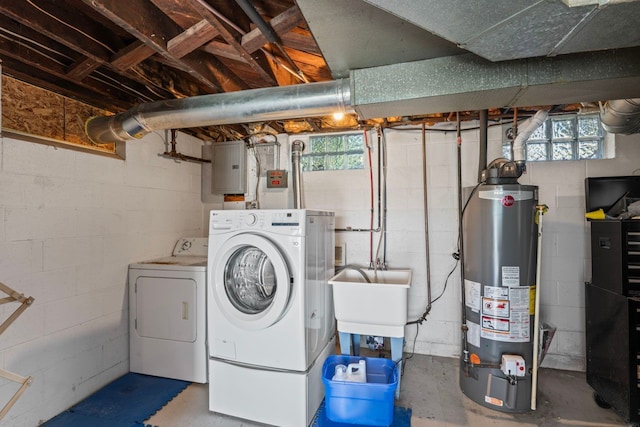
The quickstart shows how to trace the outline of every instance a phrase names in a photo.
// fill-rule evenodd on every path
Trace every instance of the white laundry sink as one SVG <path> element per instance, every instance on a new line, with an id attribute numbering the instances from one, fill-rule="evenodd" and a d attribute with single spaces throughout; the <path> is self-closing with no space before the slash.
<path id="1" fill-rule="evenodd" d="M 411 284 L 412 270 L 371 270 L 347 268 L 329 280 L 329 284 L 333 286 L 334 305 L 338 331 L 356 334 L 395 337 L 404 337 L 404 327 L 407 321 L 408 291 Z M 364 276 L 370 281 L 368 283 Z"/>

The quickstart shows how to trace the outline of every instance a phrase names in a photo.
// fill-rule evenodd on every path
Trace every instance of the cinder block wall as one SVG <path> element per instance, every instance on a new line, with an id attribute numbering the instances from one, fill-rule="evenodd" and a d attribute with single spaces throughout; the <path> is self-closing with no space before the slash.
<path id="1" fill-rule="evenodd" d="M 177 238 L 185 236 L 203 236 L 203 211 L 200 199 L 200 165 L 161 158 L 157 155 L 165 151 L 165 132 L 158 132 L 127 144 L 127 161 L 120 160 L 6 138 L 1 139 L 0 196 L 0 281 L 26 296 L 33 296 L 36 300 L 0 338 L 0 366 L 19 375 L 35 377 L 33 383 L 2 421 L 2 426 L 34 426 L 56 415 L 129 370 L 127 269 L 129 263 L 170 255 Z M 186 154 L 200 156 L 201 141 L 183 134 L 178 134 L 178 149 Z M 1 380 L 0 385 L 0 407 L 4 405 L 18 388 L 16 384 Z M 0 306 L 2 320 L 17 308 L 17 302 Z"/>
<path id="2" fill-rule="evenodd" d="M 128 263 L 169 255 L 175 241 L 182 236 L 206 236 L 208 209 L 221 207 L 200 203 L 200 165 L 159 158 L 167 135 L 160 131 L 127 145 L 127 162 L 5 138 L 0 151 L 0 281 L 37 300 L 0 338 L 0 366 L 21 375 L 35 377 L 35 381 L 2 422 L 8 426 L 31 426 L 47 420 L 128 371 L 128 309 L 126 276 Z M 584 177 L 592 176 L 628 175 L 640 166 L 640 135 L 616 137 L 616 159 L 551 163 L 529 163 L 529 172 L 519 182 L 540 186 L 540 201 L 551 207 L 544 219 L 542 317 L 559 328 L 545 363 L 548 367 L 584 370 L 584 304 L 583 283 L 590 278 L 589 227 L 584 218 Z M 411 268 L 414 273 L 409 305 L 410 319 L 420 316 L 426 303 L 426 275 L 422 186 L 422 136 L 420 131 L 388 131 L 387 135 L 388 185 L 387 260 L 390 268 Z M 457 229 L 456 149 L 455 132 L 427 132 L 426 142 L 432 294 L 440 295 L 446 276 L 455 264 L 451 254 L 456 249 Z M 367 228 L 369 224 L 369 170 L 304 173 L 306 208 L 336 210 L 337 227 Z M 459 355 L 460 298 L 459 271 L 450 277 L 448 287 L 416 335 L 416 326 L 407 327 L 405 351 L 446 356 Z M 369 233 L 337 233 L 336 243 L 346 243 L 348 263 L 369 265 Z M 477 178 L 478 131 L 463 132 L 463 185 L 474 185 Z M 291 190 L 267 189 L 262 179 L 260 196 L 262 208 L 291 208 Z M 179 151 L 200 157 L 201 141 L 179 134 Z M 500 156 L 500 131 L 490 129 L 489 161 Z M 0 382 L 0 403 L 6 402 L 18 387 L 6 381 Z M 290 167 L 290 153 L 286 136 L 282 138 L 281 167 Z M 4 320 L 18 305 L 5 303 L 0 308 Z M 377 148 L 373 154 L 374 169 L 377 162 Z M 374 235 L 374 253 L 379 240 Z M 374 133 L 369 138 L 376 147 Z"/>
<path id="3" fill-rule="evenodd" d="M 584 219 L 584 179 L 589 176 L 630 175 L 640 167 L 640 135 L 616 136 L 616 158 L 607 160 L 528 163 L 528 172 L 518 182 L 539 186 L 539 200 L 550 208 L 544 219 L 541 291 L 541 319 L 555 325 L 558 330 L 542 366 L 573 370 L 585 370 L 584 317 L 584 282 L 590 279 L 589 223 Z M 387 245 L 387 259 L 389 268 L 412 268 L 413 281 L 409 296 L 409 316 L 411 321 L 421 315 L 426 304 L 426 259 L 422 189 L 422 136 L 420 130 L 387 130 L 385 136 L 387 143 L 387 194 L 388 200 Z M 455 132 L 427 131 L 426 145 L 428 193 L 430 274 L 433 298 L 441 293 L 447 276 L 456 263 L 451 254 L 456 250 L 458 234 L 457 215 L 457 169 Z M 337 227 L 368 228 L 370 207 L 368 162 L 365 170 L 347 171 L 308 172 L 303 174 L 306 208 L 335 210 Z M 405 351 L 445 356 L 457 356 L 460 352 L 460 273 L 457 269 L 451 276 L 443 296 L 435 303 L 427 320 L 416 333 L 416 326 L 407 326 Z M 464 187 L 477 184 L 479 131 L 473 130 L 462 133 L 462 178 Z M 335 242 L 347 244 L 347 263 L 369 266 L 369 233 L 338 232 Z M 489 128 L 489 161 L 501 156 L 501 132 L 499 128 Z M 263 206 L 269 204 L 270 193 L 262 189 Z M 376 133 L 370 133 L 369 140 L 376 146 Z M 378 233 L 374 237 L 374 256 L 378 243 Z M 372 160 L 376 170 L 377 149 Z"/>

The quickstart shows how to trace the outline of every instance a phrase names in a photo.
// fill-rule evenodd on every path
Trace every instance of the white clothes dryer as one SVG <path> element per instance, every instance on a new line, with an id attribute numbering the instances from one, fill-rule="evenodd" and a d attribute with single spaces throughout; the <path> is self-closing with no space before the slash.
<path id="1" fill-rule="evenodd" d="M 212 211 L 210 218 L 208 282 L 209 302 L 208 317 L 210 389 L 209 406 L 211 411 L 284 427 L 299 427 L 310 423 L 324 395 L 321 373 L 322 364 L 328 355 L 334 352 L 335 323 L 331 287 L 327 284 L 334 271 L 334 238 L 335 218 L 332 212 L 305 210 L 252 210 L 248 211 Z"/>
<path id="2" fill-rule="evenodd" d="M 129 265 L 129 291 L 130 371 L 143 374 L 201 383 L 206 383 L 208 379 L 207 371 L 208 365 L 206 307 L 206 293 L 208 238 L 181 238 L 176 244 L 172 256 Z"/>

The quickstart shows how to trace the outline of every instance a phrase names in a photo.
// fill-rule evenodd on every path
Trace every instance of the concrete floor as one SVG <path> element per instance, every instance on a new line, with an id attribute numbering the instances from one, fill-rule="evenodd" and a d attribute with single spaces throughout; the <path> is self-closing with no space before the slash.
<path id="1" fill-rule="evenodd" d="M 539 372 L 539 388 L 536 411 L 524 414 L 508 414 L 491 410 L 475 403 L 461 393 L 458 383 L 458 359 L 419 355 L 415 355 L 406 363 L 401 385 L 400 399 L 395 404 L 412 409 L 411 427 L 494 426 L 506 427 L 511 426 L 591 426 L 596 427 L 623 426 L 628 425 L 611 410 L 606 410 L 597 406 L 592 397 L 592 389 L 586 384 L 585 373 L 544 369 Z M 250 427 L 264 425 L 208 412 L 207 385 L 192 384 L 145 423 L 160 427 L 209 426 L 224 427 Z"/>

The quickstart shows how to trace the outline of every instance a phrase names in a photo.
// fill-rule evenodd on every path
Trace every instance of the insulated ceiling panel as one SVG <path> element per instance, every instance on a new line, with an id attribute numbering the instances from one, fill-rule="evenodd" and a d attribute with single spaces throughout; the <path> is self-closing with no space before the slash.
<path id="1" fill-rule="evenodd" d="M 640 1 L 612 4 L 600 9 L 592 16 L 588 23 L 575 32 L 574 36 L 568 40 L 558 50 L 559 54 L 575 52 L 585 52 L 599 50 L 640 46 Z"/>
<path id="2" fill-rule="evenodd" d="M 380 0 L 364 0 L 373 5 L 451 42 L 486 59 L 497 61 L 629 47 L 640 46 L 640 1 L 626 1 L 617 3 L 571 7 L 561 0 L 540 0 L 536 1 L 518 0 L 428 0 L 424 1 Z"/>
<path id="3" fill-rule="evenodd" d="M 497 26 L 511 17 L 525 11 L 541 1 L 521 0 L 414 0 L 364 0 L 368 3 L 388 12 L 421 28 L 429 30 L 434 34 L 456 43 L 460 43 L 475 38 L 489 29 Z"/>
<path id="4" fill-rule="evenodd" d="M 335 79 L 348 76 L 349 70 L 385 65 L 459 54 L 465 52 L 453 44 L 407 21 L 360 0 L 298 0 L 297 2 Z"/>

